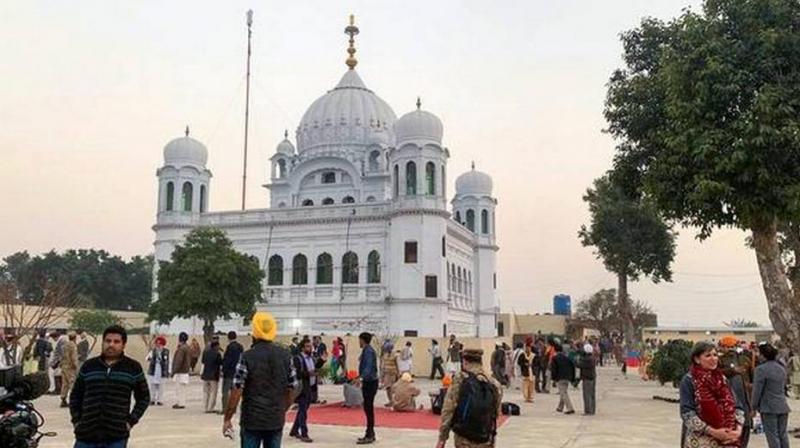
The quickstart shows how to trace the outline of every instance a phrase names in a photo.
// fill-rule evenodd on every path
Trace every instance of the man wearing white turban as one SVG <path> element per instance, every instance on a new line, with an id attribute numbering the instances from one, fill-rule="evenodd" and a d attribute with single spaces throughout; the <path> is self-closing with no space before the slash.
<path id="1" fill-rule="evenodd" d="M 593 352 L 593 347 L 589 342 L 584 345 L 578 364 L 580 371 L 580 379 L 582 383 L 582 387 L 584 408 L 584 415 L 594 415 L 596 408 L 596 361 Z"/>

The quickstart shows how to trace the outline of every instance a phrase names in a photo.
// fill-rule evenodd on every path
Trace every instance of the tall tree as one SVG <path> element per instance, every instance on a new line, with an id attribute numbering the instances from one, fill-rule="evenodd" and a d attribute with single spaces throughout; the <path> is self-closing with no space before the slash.
<path id="1" fill-rule="evenodd" d="M 584 246 L 593 246 L 598 257 L 602 260 L 607 270 L 617 275 L 618 308 L 623 324 L 625 341 L 629 344 L 638 336 L 635 331 L 633 308 L 628 292 L 628 280 L 637 281 L 643 276 L 650 277 L 652 281 L 671 280 L 670 266 L 675 254 L 675 234 L 653 206 L 644 196 L 630 194 L 612 181 L 609 175 L 596 179 L 593 188 L 588 189 L 583 199 L 589 206 L 591 221 L 589 226 L 582 226 L 579 232 L 579 237 Z"/>
<path id="2" fill-rule="evenodd" d="M 261 294 L 261 284 L 264 274 L 256 258 L 236 251 L 223 231 L 217 228 L 203 227 L 191 231 L 186 237 L 185 243 L 175 247 L 170 262 L 160 262 L 158 273 L 158 300 L 151 304 L 149 310 L 149 318 L 163 324 L 169 323 L 172 319 L 197 317 L 203 321 L 203 329 L 206 342 L 210 341 L 214 331 L 214 322 L 219 319 L 230 319 L 234 313 L 240 316 L 249 316 L 254 310 L 255 304 Z"/>
<path id="3" fill-rule="evenodd" d="M 637 28 L 622 35 L 624 67 L 614 72 L 609 83 L 605 114 L 611 134 L 619 141 L 614 170 L 627 174 L 626 181 L 641 186 L 667 218 L 698 228 L 702 240 L 719 227 L 735 227 L 750 231 L 771 321 L 777 333 L 796 351 L 800 349 L 800 277 L 787 274 L 779 232 L 798 219 L 800 200 L 800 1 L 793 0 L 706 0 L 700 12 L 687 11 L 667 23 L 648 18 Z"/>
<path id="4" fill-rule="evenodd" d="M 604 336 L 608 336 L 614 333 L 621 333 L 625 331 L 626 322 L 622 319 L 616 290 L 612 288 L 599 290 L 587 299 L 579 301 L 576 306 L 576 310 L 573 316 L 574 320 L 586 327 L 596 329 Z M 653 311 L 647 304 L 639 300 L 631 300 L 632 320 L 635 335 L 639 333 L 648 315 L 652 315 Z"/>

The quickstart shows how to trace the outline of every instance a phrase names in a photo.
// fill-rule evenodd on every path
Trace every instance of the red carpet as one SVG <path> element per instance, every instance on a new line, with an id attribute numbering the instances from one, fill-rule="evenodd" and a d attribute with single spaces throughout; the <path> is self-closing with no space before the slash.
<path id="1" fill-rule="evenodd" d="M 410 429 L 439 430 L 440 416 L 432 413 L 429 409 L 413 412 L 394 412 L 388 408 L 375 406 L 376 427 Z M 341 406 L 341 402 L 311 407 L 309 411 L 308 424 L 344 426 L 365 426 L 366 422 L 364 411 L 360 408 L 349 409 Z M 293 422 L 296 412 L 292 411 L 287 414 L 287 422 Z M 498 420 L 498 427 L 505 423 L 507 416 L 501 416 Z"/>

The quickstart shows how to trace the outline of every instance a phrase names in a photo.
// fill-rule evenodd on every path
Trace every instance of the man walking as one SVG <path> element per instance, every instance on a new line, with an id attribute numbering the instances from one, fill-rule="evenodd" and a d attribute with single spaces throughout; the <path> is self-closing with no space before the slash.
<path id="1" fill-rule="evenodd" d="M 582 388 L 584 408 L 584 415 L 594 415 L 596 410 L 596 361 L 594 355 L 594 348 L 590 343 L 586 343 L 583 348 L 583 352 L 580 357 L 578 363 L 578 367 L 580 370 L 580 379 L 582 383 Z"/>
<path id="2" fill-rule="evenodd" d="M 429 348 L 429 352 L 431 356 L 432 364 L 430 377 L 430 381 L 435 379 L 435 375 L 438 371 L 440 378 L 444 378 L 443 360 L 442 353 L 437 340 L 433 339 L 431 342 L 431 347 Z"/>
<path id="3" fill-rule="evenodd" d="M 78 339 L 77 348 L 79 368 L 85 363 L 88 358 L 90 349 L 90 345 L 85 332 L 81 329 L 77 330 Z"/>
<path id="4" fill-rule="evenodd" d="M 191 358 L 190 349 L 187 343 L 188 339 L 188 334 L 182 331 L 179 335 L 179 343 L 174 354 L 172 368 L 172 375 L 177 386 L 176 393 L 176 402 L 173 406 L 173 409 L 185 409 L 186 393 L 186 389 L 189 383 L 189 374 L 192 369 L 191 364 Z"/>
<path id="5" fill-rule="evenodd" d="M 312 400 L 312 387 L 317 381 L 318 377 L 316 371 L 324 365 L 326 358 L 315 358 L 313 348 L 312 342 L 306 338 L 299 343 L 300 350 L 300 354 L 293 358 L 294 370 L 296 371 L 298 380 L 300 383 L 300 392 L 295 401 L 298 406 L 296 417 L 289 435 L 296 438 L 305 443 L 310 443 L 314 441 L 309 437 L 307 423 L 308 410 Z"/>
<path id="6" fill-rule="evenodd" d="M 78 356 L 75 333 L 70 333 L 63 347 L 63 357 L 61 363 L 62 378 L 61 391 L 61 408 L 69 407 L 67 400 L 69 391 L 76 379 L 76 375 L 79 368 Z"/>
<path id="7" fill-rule="evenodd" d="M 506 386 L 508 383 L 506 376 L 506 354 L 502 343 L 498 341 L 495 346 L 495 349 L 492 355 L 491 362 L 492 375 L 501 385 Z"/>
<path id="8" fill-rule="evenodd" d="M 456 336 L 452 333 L 449 340 L 449 345 L 447 351 L 447 369 L 450 374 L 453 374 L 460 371 L 461 363 L 461 355 L 462 347 L 461 343 L 456 340 Z"/>
<path id="9" fill-rule="evenodd" d="M 203 368 L 202 366 L 201 379 L 204 384 L 204 403 L 205 413 L 215 413 L 216 399 L 219 385 L 220 371 L 223 361 L 222 354 L 221 354 L 218 340 L 213 340 L 203 352 L 202 357 Z"/>
<path id="10" fill-rule="evenodd" d="M 189 347 L 190 375 L 196 375 L 196 366 L 200 357 L 202 353 L 202 349 L 197 339 L 193 337 Z"/>
<path id="11" fill-rule="evenodd" d="M 387 340 L 382 347 L 382 351 L 380 359 L 380 366 L 382 387 L 385 389 L 388 400 L 384 407 L 391 407 L 392 403 L 393 390 L 392 387 L 399 378 L 398 357 L 397 353 L 394 352 L 394 345 L 391 340 Z"/>
<path id="12" fill-rule="evenodd" d="M 501 385 L 483 371 L 482 364 L 483 349 L 464 349 L 463 354 L 463 362 L 462 371 L 455 375 L 452 385 L 448 389 L 442 411 L 437 448 L 444 448 L 451 429 L 455 434 L 454 440 L 456 448 L 490 448 L 495 447 L 496 423 L 502 400 L 502 392 Z"/>
<path id="13" fill-rule="evenodd" d="M 243 346 L 236 340 L 237 336 L 236 331 L 231 331 L 227 333 L 228 344 L 224 353 L 222 367 L 222 412 L 224 412 L 229 400 L 230 392 L 233 386 L 233 380 L 236 370 L 236 366 L 244 350 Z"/>
<path id="14" fill-rule="evenodd" d="M 522 391 L 525 402 L 531 403 L 534 402 L 534 377 L 532 369 L 534 364 L 536 361 L 531 345 L 526 345 L 523 353 L 518 356 L 517 361 L 517 365 L 520 371 L 520 375 L 522 379 Z"/>
<path id="15" fill-rule="evenodd" d="M 575 412 L 569 397 L 568 392 L 569 386 L 575 379 L 575 365 L 563 351 L 563 346 L 559 343 L 552 344 L 555 354 L 551 364 L 551 374 L 553 382 L 556 383 L 559 395 L 559 403 L 556 410 L 558 412 L 563 412 L 567 415 L 574 414 Z M 566 412 L 563 411 L 566 406 Z"/>
<path id="16" fill-rule="evenodd" d="M 359 336 L 359 343 L 362 350 L 359 363 L 359 376 L 362 387 L 362 392 L 364 400 L 364 411 L 366 416 L 367 424 L 365 436 L 357 440 L 357 444 L 361 445 L 366 444 L 371 444 L 375 442 L 374 420 L 374 400 L 379 386 L 377 364 L 377 357 L 375 351 L 371 346 L 372 334 L 363 331 Z"/>
<path id="17" fill-rule="evenodd" d="M 256 312 L 252 319 L 252 333 L 253 343 L 250 349 L 244 352 L 237 366 L 230 398 L 226 406 L 222 430 L 224 435 L 229 436 L 233 428 L 232 419 L 242 398 L 240 425 L 241 425 L 241 448 L 279 448 L 281 444 L 282 430 L 285 423 L 285 414 L 293 399 L 294 391 L 300 389 L 289 352 L 281 346 L 274 343 L 277 332 L 277 325 L 272 315 L 266 312 Z"/>
<path id="18" fill-rule="evenodd" d="M 40 329 L 38 332 L 38 338 L 37 338 L 34 350 L 34 354 L 37 361 L 37 368 L 39 372 L 46 372 L 48 368 L 48 359 L 53 349 L 52 344 L 47 339 L 46 330 Z"/>
<path id="19" fill-rule="evenodd" d="M 126 448 L 131 429 L 139 422 L 148 406 L 149 398 L 148 386 L 141 365 L 123 354 L 127 341 L 127 333 L 121 326 L 113 325 L 103 332 L 102 355 L 90 359 L 82 366 L 70 396 L 69 407 L 76 440 L 74 448 Z M 136 401 L 131 411 L 131 393 Z"/>
<path id="20" fill-rule="evenodd" d="M 755 370 L 752 394 L 752 412 L 758 411 L 761 415 L 764 431 L 769 448 L 788 448 L 789 444 L 787 423 L 790 410 L 785 396 L 786 374 L 784 366 L 776 360 L 779 351 L 769 344 L 761 343 L 758 348 L 762 363 Z"/>

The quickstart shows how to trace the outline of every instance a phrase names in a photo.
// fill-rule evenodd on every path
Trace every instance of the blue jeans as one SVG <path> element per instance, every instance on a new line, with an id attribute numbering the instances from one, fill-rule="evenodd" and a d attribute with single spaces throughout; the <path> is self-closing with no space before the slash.
<path id="1" fill-rule="evenodd" d="M 241 448 L 280 448 L 281 446 L 282 430 L 268 431 L 252 431 L 242 428 L 241 433 Z"/>
<path id="2" fill-rule="evenodd" d="M 303 437 L 308 436 L 307 417 L 310 404 L 310 394 L 303 392 L 296 401 L 298 405 L 298 410 L 290 434 L 298 435 Z"/>
<path id="3" fill-rule="evenodd" d="M 122 439 L 110 442 L 96 443 L 77 441 L 77 439 L 75 443 L 74 448 L 126 448 L 127 446 L 128 438 Z"/>

